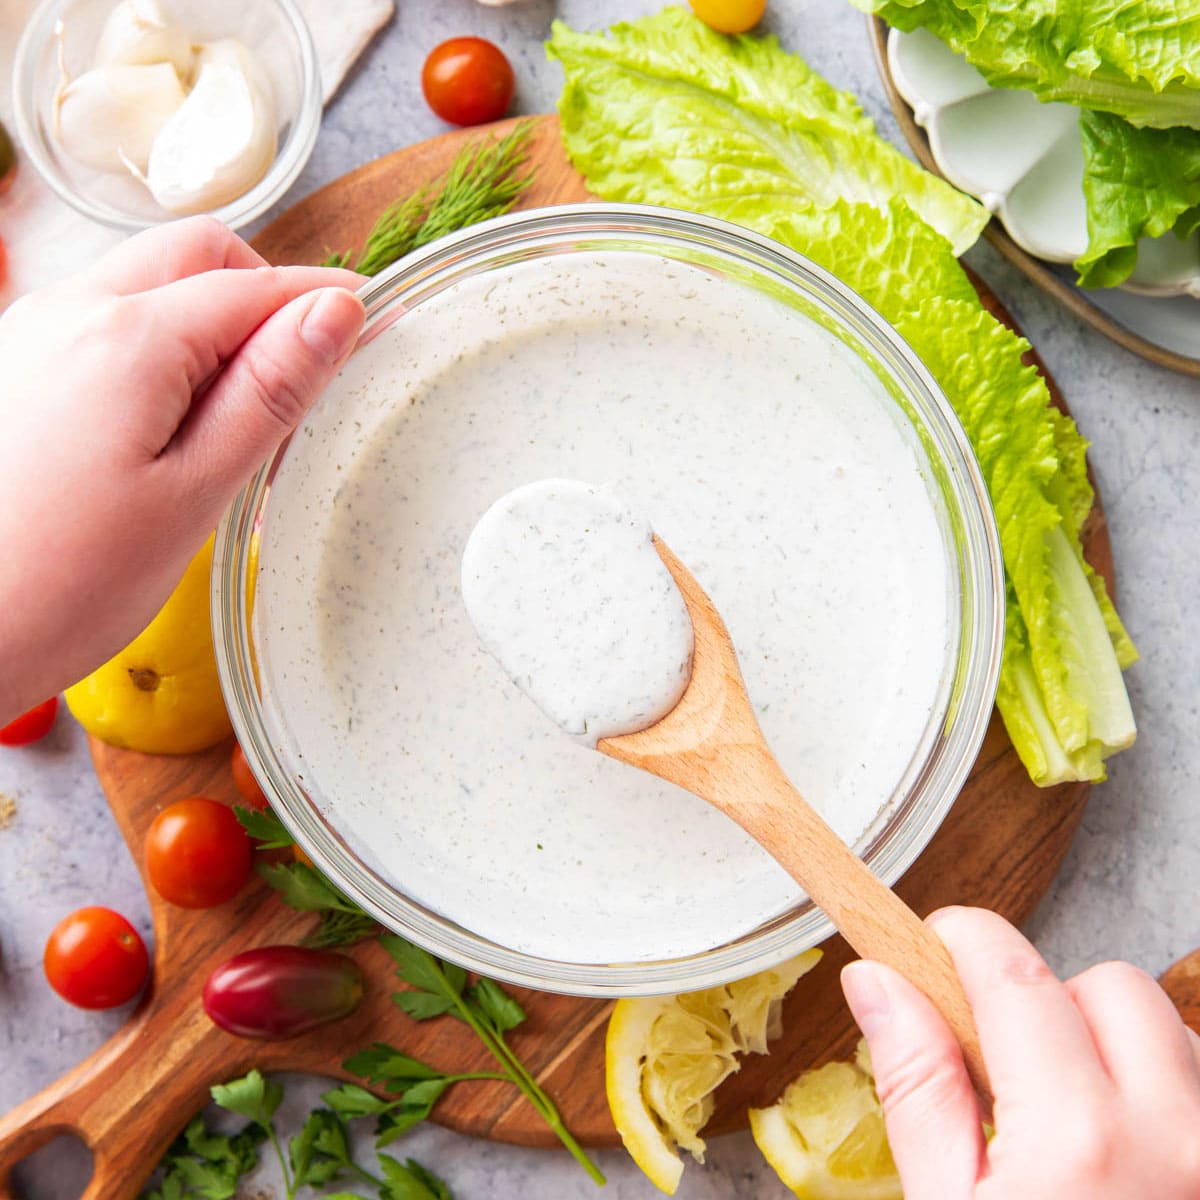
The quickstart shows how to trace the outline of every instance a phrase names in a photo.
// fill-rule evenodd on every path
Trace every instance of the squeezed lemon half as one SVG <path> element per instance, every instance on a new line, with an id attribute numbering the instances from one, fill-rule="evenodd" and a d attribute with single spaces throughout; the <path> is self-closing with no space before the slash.
<path id="1" fill-rule="evenodd" d="M 769 1040 L 781 1032 L 780 1010 L 784 995 L 820 960 L 821 951 L 814 949 L 775 968 L 728 985 L 682 995 L 618 1000 L 609 1022 L 606 1043 L 606 1091 L 611 1114 L 627 1151 L 646 1175 L 663 1192 L 674 1194 L 684 1167 L 678 1149 L 688 1150 L 701 1163 L 706 1145 L 699 1133 L 713 1112 L 712 1094 L 722 1081 L 739 1068 L 739 1053 L 766 1053 Z"/>
<path id="2" fill-rule="evenodd" d="M 902 1190 L 888 1141 L 865 1042 L 860 1041 L 854 1062 L 833 1062 L 801 1074 L 772 1107 L 750 1111 L 750 1125 L 755 1142 L 787 1187 L 802 1200 L 902 1200 Z"/>

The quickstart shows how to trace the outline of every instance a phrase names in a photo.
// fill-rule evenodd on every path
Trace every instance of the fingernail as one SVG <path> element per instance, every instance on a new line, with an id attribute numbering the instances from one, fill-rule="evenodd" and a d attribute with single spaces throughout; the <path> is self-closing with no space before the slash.
<path id="1" fill-rule="evenodd" d="M 928 915 L 925 919 L 926 923 L 932 928 L 935 928 L 945 921 L 955 919 L 956 915 L 963 910 L 960 906 L 952 905 L 943 907 Z"/>
<path id="2" fill-rule="evenodd" d="M 841 971 L 841 984 L 849 1007 L 862 1033 L 869 1038 L 885 1023 L 889 1016 L 891 1006 L 882 971 L 873 962 L 860 960 L 849 964 Z"/>
<path id="3" fill-rule="evenodd" d="M 361 302 L 352 294 L 342 289 L 331 288 L 319 291 L 300 323 L 299 330 L 301 337 L 314 353 L 330 364 L 337 363 L 351 352 L 363 322 L 363 310 Z"/>

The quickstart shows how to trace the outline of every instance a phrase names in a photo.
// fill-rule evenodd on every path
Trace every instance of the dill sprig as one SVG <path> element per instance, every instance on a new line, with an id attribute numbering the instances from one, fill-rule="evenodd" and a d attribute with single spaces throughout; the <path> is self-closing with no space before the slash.
<path id="1" fill-rule="evenodd" d="M 322 266 L 347 267 L 367 276 L 375 275 L 416 248 L 442 236 L 509 211 L 532 181 L 533 170 L 522 170 L 528 162 L 528 145 L 533 123 L 523 121 L 498 141 L 490 138 L 477 139 L 464 146 L 445 173 L 436 180 L 388 207 L 377 220 L 356 258 L 351 252 L 330 255 Z"/>

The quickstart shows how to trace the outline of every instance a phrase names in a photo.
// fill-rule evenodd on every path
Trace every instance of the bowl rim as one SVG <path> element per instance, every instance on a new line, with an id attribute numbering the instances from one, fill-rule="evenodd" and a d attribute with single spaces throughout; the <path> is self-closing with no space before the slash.
<path id="1" fill-rule="evenodd" d="M 186 218 L 164 211 L 161 218 L 142 217 L 96 201 L 69 182 L 53 160 L 39 131 L 35 94 L 37 80 L 36 61 L 48 38 L 55 37 L 55 26 L 63 10 L 80 0 L 43 0 L 28 17 L 15 51 L 11 92 L 15 130 L 22 149 L 40 177 L 60 199 L 86 217 L 108 227 L 131 234 Z M 286 141 L 278 150 L 267 173 L 251 188 L 227 204 L 195 214 L 213 216 L 235 231 L 265 214 L 289 190 L 311 157 L 319 131 L 324 101 L 319 62 L 311 30 L 295 0 L 265 0 L 278 11 L 294 33 L 302 84 L 299 106 Z"/>
<path id="2" fill-rule="evenodd" d="M 991 502 L 971 446 L 947 399 L 913 350 L 867 302 L 828 272 L 785 246 L 723 220 L 655 206 L 583 203 L 512 213 L 452 234 L 418 250 L 367 283 L 359 291 L 369 316 L 360 347 L 374 336 L 373 322 L 415 290 L 439 290 L 439 272 L 453 282 L 483 254 L 513 253 L 549 237 L 585 241 L 602 234 L 615 241 L 630 235 L 705 251 L 720 250 L 732 259 L 781 278 L 808 302 L 820 304 L 855 335 L 864 335 L 935 437 L 939 462 L 927 444 L 924 452 L 954 486 L 945 502 L 949 517 L 965 523 L 965 544 L 956 535 L 959 643 L 947 652 L 947 669 L 957 681 L 941 712 L 932 714 L 928 728 L 938 732 L 916 777 L 906 773 L 902 798 L 863 856 L 889 886 L 910 866 L 940 826 L 973 765 L 991 716 L 1003 647 L 1004 570 Z M 397 891 L 362 863 L 318 820 L 304 791 L 281 769 L 259 715 L 254 655 L 246 606 L 249 544 L 286 442 L 234 501 L 217 530 L 212 573 L 212 620 L 219 676 L 238 741 L 282 821 L 331 880 L 388 929 L 464 967 L 519 986 L 581 996 L 660 995 L 712 986 L 764 970 L 828 938 L 834 931 L 827 917 L 808 900 L 729 944 L 678 959 L 626 963 L 563 963 L 510 949 L 474 933 Z M 939 781 L 939 791 L 928 799 L 931 778 Z"/>

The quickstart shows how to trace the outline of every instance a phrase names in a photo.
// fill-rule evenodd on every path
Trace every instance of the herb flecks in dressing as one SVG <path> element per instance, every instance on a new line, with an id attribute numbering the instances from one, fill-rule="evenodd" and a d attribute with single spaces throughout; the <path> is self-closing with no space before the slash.
<path id="1" fill-rule="evenodd" d="M 894 795 L 945 713 L 951 625 L 959 600 L 925 458 L 907 420 L 868 368 L 833 336 L 778 300 L 707 271 L 646 254 L 583 250 L 462 279 L 403 315 L 352 358 L 307 419 L 271 485 L 254 619 L 265 710 L 288 762 L 334 827 L 366 862 L 411 897 L 492 941 L 555 960 L 596 963 L 679 957 L 730 942 L 799 902 L 796 883 L 729 819 L 695 796 L 573 742 L 521 693 L 482 646 L 461 599 L 462 552 L 472 529 L 494 500 L 527 481 L 559 477 L 601 481 L 640 513 L 701 582 L 728 626 L 761 727 L 785 771 L 847 842 L 862 843 L 887 819 Z"/>
<path id="2" fill-rule="evenodd" d="M 682 695 L 690 677 L 692 626 L 683 598 L 655 548 L 650 524 L 611 495 L 578 480 L 547 480 L 520 487 L 494 503 L 478 522 L 463 551 L 462 598 L 482 642 L 514 681 L 559 726 L 594 746 L 598 739 L 643 730 L 670 712 Z"/>

